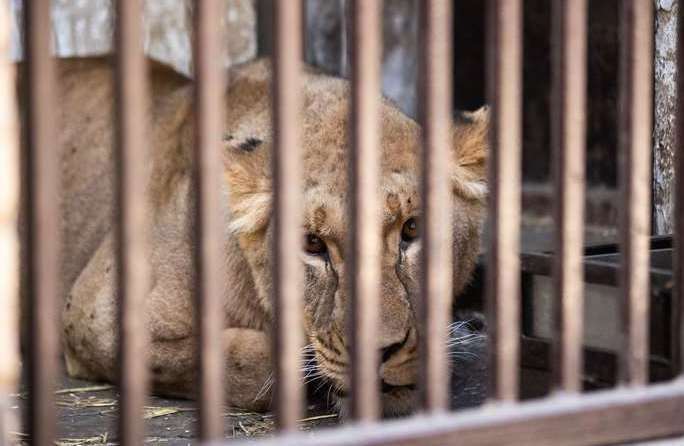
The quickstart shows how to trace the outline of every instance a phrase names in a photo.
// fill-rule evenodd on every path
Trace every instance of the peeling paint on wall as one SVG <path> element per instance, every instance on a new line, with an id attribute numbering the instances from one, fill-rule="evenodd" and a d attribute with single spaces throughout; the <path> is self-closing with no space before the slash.
<path id="1" fill-rule="evenodd" d="M 656 12 L 655 61 L 654 112 L 653 193 L 653 230 L 655 234 L 667 234 L 672 232 L 673 226 L 673 195 L 675 131 L 676 99 L 676 55 L 677 33 L 677 16 L 678 2 L 674 0 L 656 0 Z"/>
<path id="2" fill-rule="evenodd" d="M 53 43 L 55 54 L 64 57 L 104 54 L 111 51 L 112 21 L 112 13 L 111 0 L 53 0 Z M 145 4 L 145 48 L 148 55 L 158 60 L 169 64 L 181 72 L 188 74 L 191 72 L 191 15 L 187 0 L 147 0 Z M 226 27 L 227 45 L 224 61 L 226 66 L 246 61 L 256 56 L 256 16 L 254 0 L 225 0 L 226 7 L 223 22 Z M 21 15 L 21 0 L 11 0 L 13 15 L 13 28 L 11 44 L 11 56 L 16 60 L 21 58 L 21 39 L 19 34 Z"/>

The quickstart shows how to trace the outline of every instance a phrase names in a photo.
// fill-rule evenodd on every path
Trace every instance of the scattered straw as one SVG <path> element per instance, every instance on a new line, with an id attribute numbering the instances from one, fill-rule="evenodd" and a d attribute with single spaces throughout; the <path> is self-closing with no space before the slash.
<path id="1" fill-rule="evenodd" d="M 300 422 L 310 422 L 325 419 L 337 418 L 339 416 L 336 414 L 326 414 L 324 415 L 314 416 L 298 420 Z"/>
<path id="2" fill-rule="evenodd" d="M 81 408 L 104 407 L 114 407 L 117 405 L 117 401 L 113 399 L 105 398 L 101 398 L 89 397 L 85 399 L 76 398 L 72 400 L 68 401 L 62 400 L 56 402 L 57 406 L 72 408 Z"/>
<path id="3" fill-rule="evenodd" d="M 106 432 L 102 434 L 97 436 L 84 438 L 63 438 L 55 441 L 55 446 L 76 446 L 85 445 L 102 444 L 106 444 L 108 439 L 108 433 Z"/>
<path id="4" fill-rule="evenodd" d="M 76 393 L 93 392 L 105 391 L 114 389 L 112 385 L 99 385 L 95 386 L 88 386 L 62 389 L 55 391 L 56 395 Z"/>
<path id="5" fill-rule="evenodd" d="M 159 417 L 178 413 L 181 411 L 180 408 L 166 407 L 145 407 L 144 419 L 150 419 Z"/>

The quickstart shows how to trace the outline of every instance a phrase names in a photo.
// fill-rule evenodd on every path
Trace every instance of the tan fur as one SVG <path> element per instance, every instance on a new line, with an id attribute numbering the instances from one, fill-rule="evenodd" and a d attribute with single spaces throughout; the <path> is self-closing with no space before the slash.
<path id="1" fill-rule="evenodd" d="M 61 62 L 61 123 L 66 194 L 63 200 L 66 256 L 65 285 L 69 291 L 63 311 L 65 353 L 69 374 L 90 379 L 114 380 L 117 301 L 111 227 L 111 82 L 109 69 L 102 60 L 73 60 Z M 270 402 L 270 333 L 272 320 L 269 242 L 272 236 L 270 154 L 271 140 L 269 63 L 261 59 L 232 70 L 225 99 L 226 109 L 224 144 L 225 173 L 224 196 L 226 270 L 223 344 L 226 356 L 225 381 L 229 403 L 249 409 L 266 409 Z M 152 285 L 145 305 L 151 342 L 150 365 L 155 391 L 169 395 L 192 396 L 194 381 L 193 309 L 190 237 L 192 190 L 189 178 L 192 137 L 191 85 L 185 80 L 157 66 L 152 73 L 153 96 L 148 117 L 151 128 L 150 196 Z M 306 71 L 303 83 L 304 231 L 321 237 L 329 250 L 326 256 L 311 255 L 302 250 L 300 257 L 306 271 L 304 329 L 322 375 L 343 395 L 347 386 L 348 344 L 344 333 L 347 299 L 344 245 L 348 234 L 347 195 L 349 84 L 345 81 Z M 419 216 L 418 169 L 420 154 L 420 127 L 387 101 L 381 107 L 382 142 L 381 185 L 383 197 L 381 317 L 377 348 L 399 346 L 380 368 L 380 379 L 395 388 L 382 394 L 385 414 L 404 414 L 412 408 L 415 379 L 417 338 L 414 310 L 420 241 L 401 242 L 401 227 L 411 216 Z M 460 292 L 471 274 L 478 248 L 486 192 L 485 179 L 487 112 L 481 110 L 453 128 L 452 207 L 454 241 L 454 293 Z"/>

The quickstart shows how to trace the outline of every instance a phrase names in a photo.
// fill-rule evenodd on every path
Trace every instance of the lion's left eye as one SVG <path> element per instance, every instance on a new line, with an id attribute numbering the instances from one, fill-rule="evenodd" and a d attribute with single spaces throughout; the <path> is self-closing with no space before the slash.
<path id="1" fill-rule="evenodd" d="M 402 228 L 401 237 L 404 242 L 410 242 L 418 238 L 419 234 L 419 227 L 418 222 L 416 217 L 410 217 L 404 224 Z"/>
<path id="2" fill-rule="evenodd" d="M 325 242 L 319 237 L 313 234 L 307 234 L 305 237 L 305 249 L 307 253 L 314 255 L 322 255 L 327 252 L 327 248 Z"/>

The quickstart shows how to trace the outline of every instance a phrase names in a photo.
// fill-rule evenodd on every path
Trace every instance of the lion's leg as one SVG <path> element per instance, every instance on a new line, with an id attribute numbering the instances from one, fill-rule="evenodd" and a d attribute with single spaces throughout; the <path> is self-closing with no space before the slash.
<path id="1" fill-rule="evenodd" d="M 230 328 L 223 331 L 224 354 L 226 366 L 224 370 L 224 389 L 226 393 L 226 404 L 244 409 L 259 411 L 268 409 L 271 401 L 272 381 L 270 354 L 270 341 L 265 332 L 243 328 Z M 151 345 L 150 366 L 155 393 L 192 398 L 196 381 L 194 358 L 195 338 L 185 338 L 171 341 L 153 341 Z"/>
<path id="2" fill-rule="evenodd" d="M 66 298 L 62 314 L 64 351 L 66 365 L 68 374 L 74 377 L 93 380 L 114 380 L 116 371 L 116 321 L 115 270 L 113 266 L 111 234 L 103 242 L 86 266 L 72 287 Z"/>
<path id="3" fill-rule="evenodd" d="M 113 245 L 111 235 L 105 239 L 75 283 L 67 297 L 63 313 L 64 331 L 64 348 L 68 374 L 72 376 L 86 379 L 115 381 L 117 368 L 117 318 L 116 271 L 113 264 Z M 195 354 L 196 342 L 192 334 L 192 297 L 182 282 L 175 283 L 170 277 L 164 277 L 151 291 L 147 299 L 148 325 L 150 329 L 149 362 L 152 381 L 155 391 L 161 394 L 192 397 L 196 380 Z M 227 403 L 250 410 L 264 410 L 270 405 L 271 385 L 270 340 L 264 331 L 242 328 L 227 328 L 222 333 L 226 364 L 224 372 Z"/>

